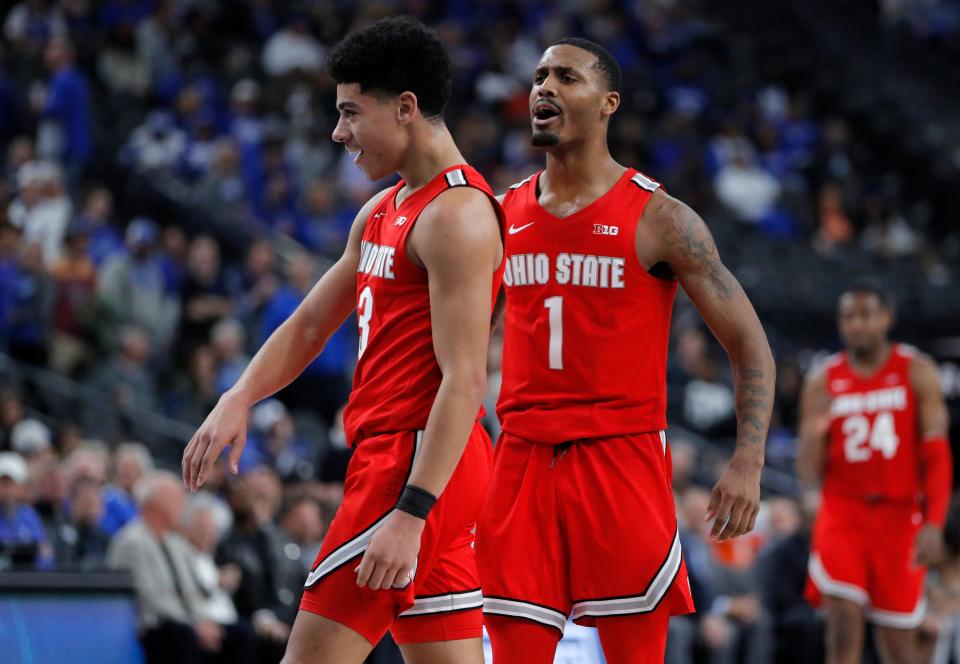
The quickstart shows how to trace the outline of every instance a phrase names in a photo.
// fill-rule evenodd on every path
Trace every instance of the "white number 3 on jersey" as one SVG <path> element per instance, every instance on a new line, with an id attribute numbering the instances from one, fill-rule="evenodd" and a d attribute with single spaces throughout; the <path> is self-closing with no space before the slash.
<path id="1" fill-rule="evenodd" d="M 871 427 L 870 421 L 864 415 L 856 415 L 846 418 L 842 425 L 842 431 L 845 437 L 844 444 L 844 453 L 846 460 L 850 463 L 857 463 L 864 462 L 870 459 L 874 451 L 880 452 L 885 459 L 892 459 L 895 455 L 900 441 L 895 431 L 893 415 L 889 412 L 885 411 L 877 414 Z"/>

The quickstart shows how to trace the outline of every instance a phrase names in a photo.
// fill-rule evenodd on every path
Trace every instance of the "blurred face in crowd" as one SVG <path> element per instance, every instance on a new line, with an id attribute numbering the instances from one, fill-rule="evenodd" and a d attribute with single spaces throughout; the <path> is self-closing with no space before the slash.
<path id="1" fill-rule="evenodd" d="M 103 513 L 103 500 L 100 488 L 96 483 L 88 481 L 82 481 L 75 487 L 72 496 L 72 511 L 74 519 L 78 523 L 90 526 L 99 523 Z"/>
<path id="2" fill-rule="evenodd" d="M 0 509 L 7 509 L 14 505 L 19 501 L 20 493 L 20 487 L 12 478 L 4 475 L 0 477 Z"/>
<path id="3" fill-rule="evenodd" d="M 51 460 L 44 463 L 40 468 L 37 475 L 37 480 L 34 486 L 34 493 L 36 500 L 57 506 L 62 504 L 67 495 L 67 475 L 61 464 L 55 460 Z"/>
<path id="4" fill-rule="evenodd" d="M 179 524 L 182 517 L 186 499 L 185 491 L 181 484 L 173 479 L 163 479 L 153 489 L 152 493 L 143 505 L 143 512 L 150 515 L 151 520 L 164 531 L 175 529 Z"/>
<path id="5" fill-rule="evenodd" d="M 597 58 L 593 53 L 571 45 L 564 44 L 551 47 L 545 51 L 535 71 L 529 101 L 533 133 L 530 142 L 536 147 L 548 148 L 585 143 L 601 137 L 606 141 L 606 129 L 609 118 L 620 104 L 619 93 L 608 90 L 604 75 L 597 65 Z"/>
<path id="6" fill-rule="evenodd" d="M 879 351 L 885 342 L 892 323 L 892 312 L 874 292 L 847 292 L 840 299 L 838 309 L 838 322 L 840 335 L 847 349 L 856 356 L 865 358 Z"/>
<path id="7" fill-rule="evenodd" d="M 185 534 L 191 543 L 200 551 L 213 554 L 218 543 L 219 535 L 217 526 L 213 511 L 207 508 L 197 508 L 192 513 L 185 530 Z"/>
<path id="8" fill-rule="evenodd" d="M 299 543 L 308 544 L 319 541 L 323 535 L 324 526 L 321 512 L 318 504 L 312 500 L 301 500 L 291 507 L 285 516 L 282 524 L 284 529 L 292 539 Z"/>
<path id="9" fill-rule="evenodd" d="M 135 485 L 143 476 L 143 469 L 138 458 L 134 454 L 128 453 L 117 455 L 116 462 L 116 472 L 118 483 L 128 494 L 132 492 Z"/>
<path id="10" fill-rule="evenodd" d="M 402 130 L 414 115 L 416 97 L 408 92 L 396 96 L 384 95 L 373 92 L 363 93 L 358 83 L 337 84 L 337 106 L 340 116 L 332 135 L 334 141 L 342 144 L 353 157 L 354 162 L 370 180 L 379 180 L 400 169 L 403 156 L 409 142 L 408 133 Z"/>

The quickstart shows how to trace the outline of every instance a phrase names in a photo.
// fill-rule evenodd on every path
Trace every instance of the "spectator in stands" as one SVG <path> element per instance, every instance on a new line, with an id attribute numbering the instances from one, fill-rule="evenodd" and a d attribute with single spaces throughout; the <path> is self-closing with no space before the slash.
<path id="1" fill-rule="evenodd" d="M 84 231 L 87 235 L 87 248 L 89 256 L 95 265 L 99 267 L 104 263 L 106 259 L 117 253 L 123 253 L 125 249 L 122 237 L 113 220 L 113 195 L 108 187 L 100 186 L 94 186 L 86 194 L 81 212 L 75 221 L 76 226 Z"/>
<path id="2" fill-rule="evenodd" d="M 58 459 L 48 458 L 35 465 L 33 469 L 32 495 L 30 501 L 43 523 L 49 540 L 53 541 L 56 535 L 56 527 L 65 517 L 64 509 L 68 499 L 68 484 L 66 471 L 63 465 Z"/>
<path id="3" fill-rule="evenodd" d="M 210 341 L 216 352 L 218 362 L 217 375 L 217 392 L 220 396 L 234 385 L 251 359 L 245 353 L 245 332 L 241 323 L 234 319 L 228 318 L 220 321 L 212 327 Z"/>
<path id="4" fill-rule="evenodd" d="M 179 376 L 170 399 L 170 410 L 179 420 L 199 425 L 214 406 L 219 396 L 217 385 L 217 356 L 215 350 L 208 344 L 197 346 L 189 357 L 186 376 Z"/>
<path id="5" fill-rule="evenodd" d="M 718 436 L 735 431 L 734 394 L 729 382 L 721 372 L 721 366 L 712 354 L 709 340 L 699 327 L 691 327 L 680 332 L 677 342 L 677 360 L 675 368 L 671 372 L 671 387 L 678 398 L 683 399 L 677 405 L 685 423 L 700 434 Z"/>
<path id="6" fill-rule="evenodd" d="M 241 270 L 235 273 L 231 282 L 232 299 L 237 303 L 236 315 L 248 330 L 255 331 L 247 340 L 246 350 L 248 354 L 255 353 L 259 346 L 263 320 L 267 306 L 273 299 L 281 285 L 280 280 L 275 271 L 276 255 L 273 246 L 266 240 L 255 241 L 249 248 Z"/>
<path id="7" fill-rule="evenodd" d="M 67 28 L 62 15 L 55 3 L 48 0 L 24 0 L 13 7 L 6 16 L 3 32 L 5 38 L 11 41 L 20 53 L 29 57 L 36 55 L 51 38 L 66 36 Z"/>
<path id="8" fill-rule="evenodd" d="M 22 420 L 15 425 L 11 433 L 10 439 L 11 449 L 21 455 L 31 467 L 42 461 L 53 457 L 51 433 L 48 427 L 42 422 L 35 419 L 29 418 Z"/>
<path id="9" fill-rule="evenodd" d="M 113 25 L 107 34 L 105 47 L 101 49 L 97 62 L 97 69 L 100 79 L 116 101 L 128 104 L 144 98 L 150 90 L 151 82 L 151 64 L 137 48 L 133 24 L 129 22 L 120 22 Z"/>
<path id="10" fill-rule="evenodd" d="M 837 248 L 852 242 L 854 235 L 854 227 L 844 209 L 842 189 L 836 183 L 827 183 L 821 189 L 818 196 L 818 226 L 813 242 L 814 249 L 822 255 L 829 255 L 835 252 Z"/>
<path id="11" fill-rule="evenodd" d="M 13 278 L 10 308 L 6 330 L 7 348 L 10 355 L 16 359 L 35 366 L 45 366 L 47 362 L 50 329 L 49 310 L 51 284 L 43 263 L 41 246 L 35 244 L 27 244 L 21 248 Z"/>
<path id="12" fill-rule="evenodd" d="M 117 446 L 113 453 L 113 472 L 116 482 L 116 487 L 128 496 L 135 507 L 133 498 L 135 486 L 142 478 L 154 470 L 154 463 L 149 451 L 143 444 L 136 442 L 125 442 Z"/>
<path id="13" fill-rule="evenodd" d="M 17 179 L 21 194 L 10 206 L 9 213 L 11 221 L 23 231 L 23 243 L 28 244 L 36 244 L 41 247 L 44 263 L 48 266 L 52 265 L 61 254 L 71 212 L 71 204 L 63 185 L 62 175 L 58 166 L 51 162 L 32 161 L 23 165 L 18 172 Z"/>
<path id="14" fill-rule="evenodd" d="M 67 180 L 71 189 L 77 186 L 85 166 L 93 152 L 90 90 L 86 77 L 74 64 L 75 57 L 73 45 L 65 38 L 59 37 L 50 40 L 45 49 L 45 61 L 52 74 L 47 94 L 42 109 L 42 117 L 50 123 L 42 126 L 38 140 L 38 151 L 43 155 L 59 159 L 64 166 Z"/>
<path id="15" fill-rule="evenodd" d="M 11 386 L 0 383 L 0 451 L 10 450 L 10 436 L 15 425 L 26 417 L 23 401 L 18 391 Z"/>
<path id="16" fill-rule="evenodd" d="M 174 662 L 252 662 L 249 634 L 233 625 L 221 625 L 208 613 L 210 606 L 193 572 L 196 553 L 192 546 L 176 532 L 184 511 L 185 493 L 181 482 L 171 473 L 156 472 L 143 479 L 136 489 L 140 516 L 120 531 L 111 543 L 108 553 L 108 562 L 112 567 L 129 571 L 133 576 L 138 602 L 138 625 L 148 664 Z"/>
<path id="17" fill-rule="evenodd" d="M 245 218 L 248 207 L 245 185 L 240 170 L 240 156 L 236 146 L 230 139 L 222 138 L 213 145 L 210 166 L 197 184 L 197 197 L 200 205 L 229 219 L 231 214 L 236 218 Z"/>
<path id="18" fill-rule="evenodd" d="M 727 164 L 721 167 L 715 182 L 716 194 L 721 203 L 725 206 L 740 220 L 755 224 L 763 224 L 774 211 L 775 205 L 780 195 L 781 187 L 777 180 L 768 172 L 756 165 L 751 154 L 739 148 Z"/>
<path id="19" fill-rule="evenodd" d="M 25 491 L 28 478 L 27 464 L 20 455 L 14 452 L 0 452 L 0 568 L 11 566 L 34 566 L 42 568 L 49 567 L 53 561 L 53 552 L 41 519 L 33 508 L 26 501 Z"/>
<path id="20" fill-rule="evenodd" d="M 321 45 L 310 33 L 307 17 L 304 13 L 294 13 L 289 20 L 287 26 L 273 34 L 263 47 L 262 66 L 267 75 L 278 77 L 297 72 L 308 73 L 318 72 L 323 66 L 325 51 Z"/>
<path id="21" fill-rule="evenodd" d="M 268 399 L 258 404 L 252 409 L 248 434 L 248 443 L 245 454 L 246 459 L 241 459 L 241 470 L 263 465 L 272 468 L 282 480 L 291 481 L 300 480 L 304 481 L 313 478 L 316 459 L 316 448 L 308 442 L 297 437 L 293 420 L 284 404 L 276 399 Z"/>
<path id="22" fill-rule="evenodd" d="M 758 560 L 758 578 L 764 604 L 773 622 L 774 647 L 773 658 L 779 664 L 799 664 L 824 660 L 823 622 L 803 596 L 810 549 L 810 519 L 802 516 L 800 504 L 789 498 L 774 498 L 768 502 L 771 536 L 770 541 Z"/>
<path id="23" fill-rule="evenodd" d="M 214 561 L 214 555 L 223 534 L 218 524 L 215 504 L 209 494 L 200 494 L 192 497 L 187 505 L 182 523 L 183 533 L 195 550 L 192 568 L 206 604 L 203 613 L 221 625 L 235 624 L 238 620 L 238 615 L 230 595 L 236 588 L 240 579 L 239 569 L 232 567 L 218 568 Z"/>
<path id="24" fill-rule="evenodd" d="M 328 425 L 332 422 L 336 410 L 345 402 L 349 389 L 349 372 L 355 357 L 355 344 L 352 332 L 353 325 L 343 326 L 330 337 L 323 351 L 291 385 L 278 395 L 291 409 L 304 408 L 314 409 L 321 414 Z M 316 282 L 314 262 L 306 253 L 298 253 L 291 257 L 286 266 L 287 285 L 280 288 L 268 304 L 265 312 L 260 339 L 261 344 L 289 317 Z"/>
<path id="25" fill-rule="evenodd" d="M 176 126 L 173 116 L 169 112 L 162 110 L 154 110 L 146 118 L 144 122 L 133 131 L 121 154 L 121 161 L 140 171 L 148 172 L 172 170 L 181 160 L 187 144 L 187 134 Z"/>
<path id="26" fill-rule="evenodd" d="M 207 342 L 211 329 L 215 323 L 231 314 L 233 307 L 222 271 L 220 260 L 220 247 L 211 236 L 198 236 L 190 243 L 187 265 L 187 270 L 181 290 L 181 322 L 179 332 L 178 346 L 182 357 L 188 356 L 199 346 Z"/>
<path id="27" fill-rule="evenodd" d="M 148 365 L 151 349 L 150 339 L 145 331 L 133 325 L 129 325 L 120 330 L 118 347 L 114 355 L 98 369 L 92 380 L 92 385 L 106 394 L 112 404 L 118 408 L 121 414 L 132 409 L 156 410 L 158 406 L 154 376 Z"/>
<path id="28" fill-rule="evenodd" d="M 133 220 L 127 228 L 125 238 L 128 254 L 117 254 L 107 260 L 98 275 L 98 292 L 108 309 L 107 313 L 117 325 L 134 324 L 150 333 L 153 348 L 158 352 L 162 352 L 167 348 L 179 317 L 179 301 L 168 293 L 162 257 L 157 250 L 158 230 L 154 222 L 142 217 Z"/>
<path id="29" fill-rule="evenodd" d="M 302 581 L 311 570 L 327 527 L 320 507 L 316 500 L 306 496 L 290 499 L 282 514 L 280 522 L 282 533 L 287 542 L 282 549 L 287 558 L 297 563 Z"/>
<path id="30" fill-rule="evenodd" d="M 75 376 L 80 368 L 88 363 L 90 350 L 89 344 L 92 328 L 91 322 L 95 317 L 96 266 L 88 255 L 88 236 L 85 228 L 74 226 L 67 230 L 64 253 L 54 262 L 50 272 L 53 283 L 53 302 L 52 307 L 53 337 L 51 341 L 50 368 L 69 376 Z"/>
<path id="31" fill-rule="evenodd" d="M 281 597 L 280 592 L 285 575 L 284 562 L 281 551 L 282 540 L 273 523 L 280 506 L 282 488 L 276 474 L 261 466 L 230 485 L 229 502 L 233 515 L 233 528 L 221 543 L 217 555 L 218 565 L 233 564 L 241 570 L 241 579 L 233 598 L 240 616 L 252 622 L 257 634 L 280 641 L 286 639 L 290 625 L 279 618 L 280 614 L 288 614 L 291 609 L 296 612 L 296 597 Z"/>
<path id="32" fill-rule="evenodd" d="M 90 480 L 100 486 L 104 505 L 104 511 L 99 526 L 111 537 L 137 515 L 137 507 L 135 501 L 121 489 L 106 484 L 109 459 L 108 449 L 103 443 L 90 441 L 82 444 L 65 459 L 69 486 L 81 480 Z"/>
<path id="33" fill-rule="evenodd" d="M 78 566 L 84 568 L 100 566 L 105 560 L 110 537 L 100 526 L 104 511 L 103 497 L 100 485 L 92 479 L 78 478 L 70 489 L 70 511 L 68 517 L 64 518 L 55 526 L 53 543 L 56 562 L 59 567 L 69 567 Z"/>

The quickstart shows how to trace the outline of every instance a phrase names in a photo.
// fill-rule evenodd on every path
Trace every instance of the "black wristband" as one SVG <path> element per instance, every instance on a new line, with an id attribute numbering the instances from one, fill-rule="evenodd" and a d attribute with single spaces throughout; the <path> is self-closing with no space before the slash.
<path id="1" fill-rule="evenodd" d="M 407 483 L 396 505 L 396 509 L 403 511 L 419 518 L 426 519 L 429 513 L 437 501 L 437 497 L 425 490 Z"/>

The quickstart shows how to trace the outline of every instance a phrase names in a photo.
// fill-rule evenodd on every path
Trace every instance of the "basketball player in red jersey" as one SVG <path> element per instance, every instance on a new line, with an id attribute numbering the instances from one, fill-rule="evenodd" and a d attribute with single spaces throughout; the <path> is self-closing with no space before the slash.
<path id="1" fill-rule="evenodd" d="M 187 446 L 183 459 L 184 480 L 194 489 L 200 488 L 225 445 L 233 446 L 228 459 L 234 473 L 244 445 L 248 408 L 288 384 L 320 353 L 327 339 L 356 308 L 359 327 L 359 357 L 344 422 L 348 440 L 355 449 L 345 480 L 344 497 L 306 582 L 305 591 L 283 663 L 359 664 L 389 628 L 410 664 L 482 664 L 482 601 L 473 550 L 473 531 L 488 483 L 492 460 L 491 442 L 476 421 L 486 386 L 486 356 L 493 299 L 502 278 L 502 212 L 486 182 L 464 162 L 441 117 L 450 92 L 449 59 L 436 35 L 413 19 L 383 19 L 345 38 L 332 52 L 327 66 L 337 85 L 338 123 L 333 134 L 372 181 L 398 171 L 403 180 L 370 200 L 357 214 L 344 255 L 322 278 L 288 320 L 269 338 L 236 384 L 227 392 Z"/>
<path id="2" fill-rule="evenodd" d="M 914 631 L 923 618 L 925 565 L 937 561 L 951 491 L 952 458 L 947 440 L 948 415 L 934 362 L 911 347 L 887 341 L 893 313 L 883 292 L 870 284 L 857 284 L 841 295 L 838 308 L 839 330 L 846 350 L 814 368 L 806 379 L 801 401 L 799 475 L 810 488 L 822 483 L 820 510 L 815 522 L 809 570 L 808 598 L 826 609 L 828 663 L 860 663 L 865 619 L 874 622 L 877 646 L 885 663 L 918 662 Z"/>
<path id="3" fill-rule="evenodd" d="M 546 169 L 511 187 L 502 200 L 507 217 L 503 381 L 498 412 L 504 433 L 496 449 L 493 478 L 477 533 L 477 550 L 485 599 L 484 608 L 496 664 L 551 662 L 569 614 L 578 624 L 595 625 L 608 663 L 663 662 L 669 615 L 694 610 L 679 542 L 666 435 L 666 363 L 671 310 L 679 281 L 730 355 L 735 383 L 739 434 L 733 459 L 713 491 L 708 518 L 714 518 L 712 535 L 723 540 L 752 530 L 759 505 L 759 482 L 774 385 L 774 364 L 762 327 L 742 288 L 722 264 L 707 226 L 691 209 L 664 193 L 655 181 L 614 161 L 607 147 L 607 126 L 620 101 L 620 68 L 607 51 L 587 40 L 565 39 L 546 49 L 535 72 L 530 97 L 534 145 L 546 150 Z"/>

